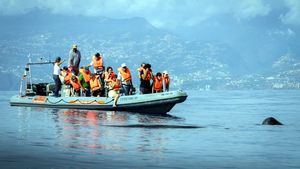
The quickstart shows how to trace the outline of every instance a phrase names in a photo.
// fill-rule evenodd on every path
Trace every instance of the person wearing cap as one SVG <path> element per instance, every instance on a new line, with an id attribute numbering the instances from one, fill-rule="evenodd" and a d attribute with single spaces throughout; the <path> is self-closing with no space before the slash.
<path id="1" fill-rule="evenodd" d="M 125 95 L 130 95 L 133 87 L 132 81 L 132 77 L 129 69 L 125 63 L 123 63 L 122 62 L 121 67 L 118 68 L 118 78 L 121 82 L 122 88 Z"/>
<path id="2" fill-rule="evenodd" d="M 72 48 L 69 53 L 69 59 L 68 66 L 75 75 L 78 75 L 78 72 L 81 59 L 81 54 L 79 50 L 77 49 L 77 45 L 73 45 Z"/>
<path id="3" fill-rule="evenodd" d="M 166 70 L 162 72 L 164 73 L 162 75 L 163 81 L 163 91 L 166 92 L 164 91 L 168 92 L 169 91 L 170 79 L 167 71 Z"/>
<path id="4" fill-rule="evenodd" d="M 57 57 L 54 63 L 53 74 L 53 79 L 55 83 L 55 88 L 53 92 L 54 93 L 54 97 L 59 97 L 59 92 L 61 88 L 61 86 L 62 84 L 59 76 L 61 75 L 61 70 L 60 65 L 64 62 L 62 62 L 60 57 Z"/>

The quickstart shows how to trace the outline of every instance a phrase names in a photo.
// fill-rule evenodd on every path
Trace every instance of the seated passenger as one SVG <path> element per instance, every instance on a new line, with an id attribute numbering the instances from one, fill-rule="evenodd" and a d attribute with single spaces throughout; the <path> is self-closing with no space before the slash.
<path id="1" fill-rule="evenodd" d="M 89 80 L 90 82 L 90 76 L 91 72 L 90 72 L 88 67 L 83 68 L 85 69 L 80 69 L 80 73 L 78 77 L 78 79 L 80 83 L 83 88 L 83 96 L 89 97 L 90 95 L 90 85 Z"/>
<path id="2" fill-rule="evenodd" d="M 114 107 L 118 106 L 117 105 L 117 102 L 120 96 L 119 92 L 121 87 L 120 82 L 117 78 L 117 75 L 115 75 L 111 78 L 113 79 L 109 82 L 109 89 L 108 96 L 112 98 L 114 98 L 113 108 Z"/>
<path id="3" fill-rule="evenodd" d="M 115 77 L 115 73 L 113 72 L 113 68 L 111 67 L 107 67 L 106 72 L 104 74 L 104 78 L 105 86 L 104 84 L 105 88 L 105 96 L 108 96 L 109 87 L 108 86 L 109 83 L 112 79 L 114 75 Z"/>
<path id="4" fill-rule="evenodd" d="M 152 87 L 152 93 L 158 93 L 163 91 L 163 84 L 162 75 L 159 71 L 154 78 L 153 84 Z"/>
<path id="5" fill-rule="evenodd" d="M 68 97 L 70 96 L 71 92 L 71 86 L 70 81 L 72 76 L 72 72 L 68 69 L 69 68 L 65 66 L 62 71 L 61 74 L 63 78 L 62 82 L 63 84 L 63 88 L 62 86 L 63 91 L 61 92 L 63 92 L 63 96 Z"/>
<path id="6" fill-rule="evenodd" d="M 71 90 L 72 96 L 77 96 L 77 97 L 81 95 L 81 89 L 82 87 L 77 77 L 73 75 L 70 81 L 71 86 L 72 84 L 72 88 Z"/>
<path id="7" fill-rule="evenodd" d="M 72 77 L 73 76 L 71 71 L 65 66 L 63 69 L 64 74 L 63 72 L 64 76 L 63 74 L 64 78 L 64 84 L 66 85 L 70 85 L 70 81 Z"/>
<path id="8" fill-rule="evenodd" d="M 99 77 L 97 76 L 95 76 L 97 75 L 93 73 L 92 75 L 91 73 L 91 78 L 89 84 L 90 82 L 91 92 L 92 96 L 96 97 L 100 97 L 102 87 L 99 81 Z"/>
<path id="9" fill-rule="evenodd" d="M 111 67 L 107 67 L 104 77 L 104 81 L 107 83 L 109 83 L 112 79 L 115 74 L 113 71 L 113 68 Z"/>
<path id="10" fill-rule="evenodd" d="M 168 92 L 169 90 L 170 83 L 170 79 L 167 71 L 164 71 L 162 76 L 163 80 L 163 90 L 164 92 Z"/>

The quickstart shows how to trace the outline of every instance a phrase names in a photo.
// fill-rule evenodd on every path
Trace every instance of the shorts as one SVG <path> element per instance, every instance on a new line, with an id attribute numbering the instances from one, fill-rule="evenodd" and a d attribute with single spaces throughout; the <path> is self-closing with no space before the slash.
<path id="1" fill-rule="evenodd" d="M 118 96 L 118 91 L 112 90 L 111 89 L 108 93 L 108 96 L 112 98 L 116 98 L 114 97 Z"/>

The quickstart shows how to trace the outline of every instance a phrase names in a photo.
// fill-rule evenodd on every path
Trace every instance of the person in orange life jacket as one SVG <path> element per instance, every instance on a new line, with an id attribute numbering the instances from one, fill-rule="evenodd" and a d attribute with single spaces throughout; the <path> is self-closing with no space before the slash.
<path id="1" fill-rule="evenodd" d="M 95 71 L 93 72 L 97 74 L 99 78 L 99 83 L 100 81 L 102 88 L 105 84 L 104 79 L 104 74 L 105 68 L 104 64 L 103 57 L 100 53 L 96 53 L 92 58 L 92 60 L 90 64 L 88 66 L 94 65 L 93 66 L 94 70 Z M 101 94 L 102 95 L 104 95 L 104 87 L 103 90 Z"/>
<path id="2" fill-rule="evenodd" d="M 108 94 L 109 89 L 108 85 L 109 83 L 112 79 L 114 75 L 117 75 L 113 72 L 113 68 L 109 66 L 108 68 L 107 66 L 106 72 L 104 74 L 104 78 L 105 86 L 104 84 L 105 90 L 105 96 L 109 95 Z"/>
<path id="3" fill-rule="evenodd" d="M 151 91 L 151 79 L 153 79 L 153 73 L 152 75 L 151 65 L 149 64 L 144 64 L 144 65 L 142 64 L 143 67 L 140 68 L 140 94 L 147 94 L 151 93 L 152 89 Z"/>
<path id="4" fill-rule="evenodd" d="M 106 83 L 110 82 L 115 74 L 113 71 L 113 68 L 109 66 L 109 68 L 108 66 L 104 75 L 104 79 Z"/>
<path id="5" fill-rule="evenodd" d="M 93 57 L 92 55 L 92 60 L 90 64 L 89 65 L 89 66 L 93 65 L 94 69 L 94 73 L 98 73 L 99 75 L 99 71 L 104 71 L 104 66 L 103 57 L 100 53 L 96 53 Z"/>
<path id="6" fill-rule="evenodd" d="M 73 74 L 78 75 L 79 71 L 78 72 L 79 68 L 79 67 L 81 59 L 81 54 L 79 50 L 77 49 L 77 45 L 73 45 L 72 48 L 69 53 L 69 61 L 68 66 L 70 70 L 71 70 Z"/>
<path id="7" fill-rule="evenodd" d="M 132 77 L 129 69 L 125 63 L 123 63 L 118 69 L 118 78 L 121 82 L 122 87 L 123 91 L 125 94 L 126 95 L 130 95 L 132 91 L 133 86 L 132 81 Z"/>
<path id="8" fill-rule="evenodd" d="M 114 107 L 118 106 L 117 105 L 117 102 L 120 96 L 119 92 L 121 87 L 120 81 L 117 79 L 117 75 L 114 75 L 109 83 L 109 89 L 108 96 L 112 98 L 114 98 L 113 108 Z"/>
<path id="9" fill-rule="evenodd" d="M 64 66 L 62 71 L 62 75 L 64 78 L 64 84 L 66 85 L 70 85 L 70 82 L 72 75 L 73 77 L 72 72 L 67 68 L 69 67 Z"/>
<path id="10" fill-rule="evenodd" d="M 99 76 L 98 76 L 94 73 L 92 73 L 91 76 L 90 83 L 89 81 L 90 85 L 92 96 L 97 97 L 99 97 L 100 96 L 102 87 L 99 81 Z"/>
<path id="11" fill-rule="evenodd" d="M 69 70 L 67 66 L 64 66 L 61 72 L 61 77 L 62 77 L 61 81 L 63 84 L 63 90 L 62 90 L 64 94 L 64 96 L 70 96 L 70 91 L 71 87 L 70 80 L 72 76 L 72 72 Z"/>
<path id="12" fill-rule="evenodd" d="M 167 91 L 168 92 L 169 91 L 170 79 L 167 71 L 164 71 L 162 76 L 163 80 L 163 91 Z"/>
<path id="13" fill-rule="evenodd" d="M 152 87 L 152 93 L 158 93 L 163 91 L 163 82 L 162 75 L 159 71 L 154 78 L 153 84 Z"/>
<path id="14" fill-rule="evenodd" d="M 72 91 L 71 89 L 72 96 L 78 96 L 76 97 L 80 96 L 80 92 L 81 94 L 80 90 L 83 88 L 80 83 L 78 79 L 75 75 L 73 75 L 70 81 L 70 83 L 72 86 Z"/>
<path id="15" fill-rule="evenodd" d="M 54 64 L 53 73 L 53 79 L 55 83 L 55 88 L 53 92 L 54 93 L 54 97 L 59 97 L 59 92 L 61 88 L 62 83 L 61 82 L 59 77 L 61 73 L 61 70 L 60 65 L 64 62 L 62 62 L 60 57 L 57 57 Z"/>
<path id="16" fill-rule="evenodd" d="M 91 72 L 89 71 L 89 67 L 82 67 L 79 71 L 80 73 L 78 77 L 78 79 L 80 83 L 83 88 L 83 95 L 87 97 L 91 96 L 90 95 L 90 82 L 89 84 Z"/>

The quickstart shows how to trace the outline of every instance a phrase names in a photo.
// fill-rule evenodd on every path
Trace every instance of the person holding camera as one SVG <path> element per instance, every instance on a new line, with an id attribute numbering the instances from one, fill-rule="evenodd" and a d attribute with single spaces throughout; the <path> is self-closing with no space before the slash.
<path id="1" fill-rule="evenodd" d="M 140 66 L 142 67 L 138 69 L 140 73 L 139 77 L 140 79 L 140 94 L 148 94 L 152 92 L 151 84 L 151 80 L 153 77 L 152 71 L 151 69 L 151 65 L 147 63 L 145 63 Z"/>

